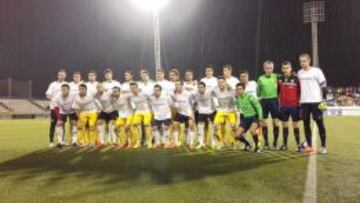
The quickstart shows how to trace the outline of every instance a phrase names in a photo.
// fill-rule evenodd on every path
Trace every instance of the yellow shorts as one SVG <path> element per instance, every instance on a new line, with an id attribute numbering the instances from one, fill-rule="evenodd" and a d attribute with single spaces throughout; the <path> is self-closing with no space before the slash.
<path id="1" fill-rule="evenodd" d="M 95 127 L 96 125 L 97 120 L 97 116 L 98 116 L 96 112 L 82 112 L 81 114 L 80 112 L 78 123 L 78 127 L 81 128 L 85 127 L 88 122 L 89 127 Z"/>
<path id="2" fill-rule="evenodd" d="M 150 112 L 136 112 L 133 116 L 132 120 L 132 124 L 135 125 L 139 125 L 143 123 L 145 125 L 149 126 L 151 125 L 152 117 L 152 113 Z"/>
<path id="3" fill-rule="evenodd" d="M 214 120 L 214 124 L 220 125 L 221 124 L 225 124 L 226 120 L 228 121 L 230 125 L 236 125 L 237 119 L 236 113 L 234 112 L 217 112 L 215 117 Z"/>
<path id="4" fill-rule="evenodd" d="M 116 125 L 121 127 L 126 125 L 128 126 L 132 124 L 132 122 L 133 116 L 129 116 L 125 118 L 121 118 L 119 117 L 116 121 Z"/>

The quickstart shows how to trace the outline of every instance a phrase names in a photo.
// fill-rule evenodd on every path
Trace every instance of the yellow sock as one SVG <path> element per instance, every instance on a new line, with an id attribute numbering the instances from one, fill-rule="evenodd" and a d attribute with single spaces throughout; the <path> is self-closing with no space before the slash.
<path id="1" fill-rule="evenodd" d="M 224 144 L 223 135 L 221 127 L 217 129 L 217 133 L 216 134 L 219 141 L 219 143 L 223 145 Z"/>
<path id="2" fill-rule="evenodd" d="M 146 140 L 147 142 L 147 147 L 150 148 L 152 147 L 152 130 L 150 126 L 146 126 L 145 129 Z"/>
<path id="3" fill-rule="evenodd" d="M 81 128 L 79 128 L 77 132 L 78 141 L 80 145 L 83 145 L 84 143 L 84 130 Z"/>
<path id="4" fill-rule="evenodd" d="M 125 144 L 126 142 L 126 135 L 125 128 L 123 127 L 119 127 L 119 131 L 117 135 L 118 137 L 118 144 L 121 145 Z"/>
<path id="5" fill-rule="evenodd" d="M 96 130 L 92 129 L 93 130 L 89 130 L 89 143 L 91 144 L 95 144 L 97 137 L 96 139 L 97 135 L 97 134 Z"/>
<path id="6" fill-rule="evenodd" d="M 138 126 L 134 126 L 132 129 L 132 134 L 134 146 L 139 147 L 141 144 L 141 136 L 140 131 Z"/>

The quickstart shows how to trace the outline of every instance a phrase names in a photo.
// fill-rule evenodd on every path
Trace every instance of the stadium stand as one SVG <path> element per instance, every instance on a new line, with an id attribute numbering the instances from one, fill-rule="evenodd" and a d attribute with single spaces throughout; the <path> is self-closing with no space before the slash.
<path id="1" fill-rule="evenodd" d="M 35 104 L 32 100 L 20 99 L 0 99 L 0 111 L 2 114 L 9 115 L 14 115 L 15 117 L 22 116 L 44 116 L 48 115 L 48 111 L 45 105 L 45 107 L 37 103 Z M 46 102 L 48 103 L 48 101 L 43 101 L 39 101 L 39 103 L 43 104 Z"/>

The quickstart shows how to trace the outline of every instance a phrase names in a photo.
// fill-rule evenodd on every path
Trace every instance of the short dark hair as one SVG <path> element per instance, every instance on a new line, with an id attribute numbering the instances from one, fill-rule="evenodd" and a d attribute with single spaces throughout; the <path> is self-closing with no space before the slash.
<path id="1" fill-rule="evenodd" d="M 87 89 L 87 88 L 86 84 L 82 83 L 79 85 L 79 88 L 82 88 L 80 87 Z"/>
<path id="2" fill-rule="evenodd" d="M 126 70 L 125 73 L 126 75 L 126 73 L 132 75 L 133 77 L 133 72 L 130 70 Z"/>
<path id="3" fill-rule="evenodd" d="M 62 68 L 58 70 L 58 73 L 62 72 L 66 74 L 66 70 Z"/>
<path id="4" fill-rule="evenodd" d="M 162 90 L 162 86 L 158 84 L 157 84 L 155 85 L 154 86 L 154 90 L 156 88 L 160 89 L 160 92 Z"/>
<path id="5" fill-rule="evenodd" d="M 240 75 L 243 74 L 249 74 L 249 72 L 247 70 L 243 69 L 244 70 L 240 70 Z"/>
<path id="6" fill-rule="evenodd" d="M 98 75 L 97 74 L 95 70 L 91 70 L 87 73 L 90 74 Z"/>
<path id="7" fill-rule="evenodd" d="M 310 55 L 306 53 L 301 53 L 303 54 L 300 54 L 299 58 L 304 57 L 308 58 L 310 61 L 311 57 Z"/>
<path id="8" fill-rule="evenodd" d="M 198 86 L 202 86 L 206 87 L 206 86 L 205 82 L 201 81 L 200 81 L 198 85 Z"/>
<path id="9" fill-rule="evenodd" d="M 237 82 L 236 87 L 240 87 L 241 86 L 244 90 L 246 86 L 246 84 L 245 83 L 238 83 Z"/>
<path id="10" fill-rule="evenodd" d="M 282 66 L 287 65 L 291 66 L 292 65 L 290 61 L 283 61 L 281 64 Z"/>
<path id="11" fill-rule="evenodd" d="M 107 67 L 104 71 L 105 74 L 109 73 L 113 73 L 112 69 L 108 68 Z"/>
<path id="12" fill-rule="evenodd" d="M 120 91 L 122 89 L 120 87 L 116 86 L 115 86 L 111 89 Z"/>
<path id="13" fill-rule="evenodd" d="M 225 80 L 225 77 L 223 76 L 218 76 L 218 80 Z"/>
<path id="14" fill-rule="evenodd" d="M 63 88 L 64 87 L 68 89 L 70 89 L 70 85 L 66 83 L 64 84 L 62 84 L 61 87 Z"/>
<path id="15" fill-rule="evenodd" d="M 206 69 L 212 69 L 214 72 L 214 66 L 212 64 L 208 64 L 205 68 Z"/>
<path id="16" fill-rule="evenodd" d="M 136 82 L 132 82 L 131 81 L 130 86 L 134 86 L 138 87 L 138 84 Z"/>
<path id="17" fill-rule="evenodd" d="M 75 71 L 74 70 L 73 75 L 81 75 L 80 71 Z"/>
<path id="18" fill-rule="evenodd" d="M 156 69 L 156 73 L 157 72 L 165 73 L 165 70 L 161 68 L 160 69 Z"/>

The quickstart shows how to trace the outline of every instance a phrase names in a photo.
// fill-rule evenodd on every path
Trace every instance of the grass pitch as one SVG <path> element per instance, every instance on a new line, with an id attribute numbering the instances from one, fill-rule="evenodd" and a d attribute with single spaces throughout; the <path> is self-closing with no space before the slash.
<path id="1" fill-rule="evenodd" d="M 272 151 L 260 154 L 247 153 L 230 149 L 219 151 L 208 150 L 198 151 L 190 151 L 184 148 L 173 150 L 149 150 L 145 149 L 131 150 L 115 150 L 111 149 L 80 151 L 69 148 L 61 149 L 48 149 L 48 138 L 47 134 L 49 124 L 47 120 L 0 120 L 0 190 L 1 202 L 201 202 L 302 202 L 304 194 L 308 160 L 308 156 L 294 152 L 293 134 L 290 135 L 290 152 Z M 328 132 L 328 144 L 329 154 L 324 156 L 317 156 L 317 202 L 360 202 L 360 117 L 336 117 L 325 119 Z"/>

